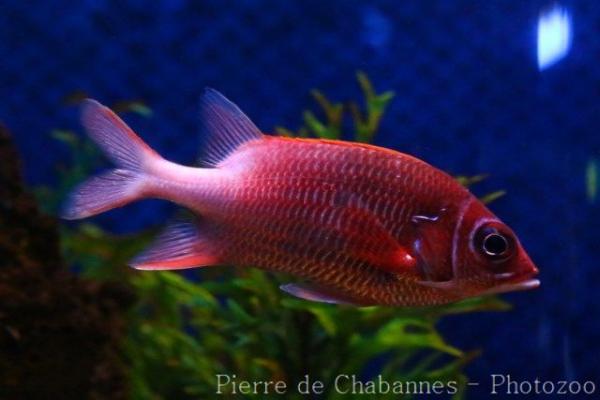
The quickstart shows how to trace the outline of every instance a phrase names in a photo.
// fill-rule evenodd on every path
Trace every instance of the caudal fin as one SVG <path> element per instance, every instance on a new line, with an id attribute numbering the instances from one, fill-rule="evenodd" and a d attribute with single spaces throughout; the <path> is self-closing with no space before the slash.
<path id="1" fill-rule="evenodd" d="M 66 219 L 79 219 L 94 215 L 124 205 L 142 197 L 145 182 L 148 177 L 145 173 L 150 163 L 161 157 L 146 144 L 112 111 L 96 101 L 89 99 L 84 101 L 81 120 L 90 138 L 94 140 L 118 168 L 84 182 L 71 193 L 63 209 L 62 217 Z"/>

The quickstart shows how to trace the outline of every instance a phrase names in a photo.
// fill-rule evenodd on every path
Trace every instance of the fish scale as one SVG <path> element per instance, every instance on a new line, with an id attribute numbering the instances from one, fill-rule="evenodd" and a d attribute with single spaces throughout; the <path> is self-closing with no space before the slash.
<path id="1" fill-rule="evenodd" d="M 91 99 L 84 102 L 82 121 L 91 136 L 118 167 L 79 185 L 68 199 L 63 217 L 70 219 L 84 218 L 145 198 L 158 198 L 174 202 L 191 210 L 197 216 L 194 221 L 171 223 L 148 249 L 132 260 L 131 265 L 140 270 L 177 269 L 228 264 L 286 272 L 307 282 L 282 285 L 282 290 L 308 300 L 361 305 L 377 304 L 419 306 L 445 303 L 476 295 L 533 288 L 540 284 L 534 277 L 537 270 L 511 231 L 451 176 L 409 155 L 370 145 L 329 140 L 284 138 L 265 135 L 232 103 L 214 90 L 207 90 L 200 103 L 202 127 L 207 142 L 202 164 L 208 168 L 187 167 L 167 161 L 150 148 L 113 112 Z"/>
<path id="2" fill-rule="evenodd" d="M 339 221 L 342 205 L 334 204 L 336 195 L 345 192 L 355 196 L 361 207 L 379 217 L 384 227 L 398 233 L 410 222 L 410 217 L 421 211 L 418 206 L 434 203 L 422 197 L 427 191 L 418 185 L 413 192 L 401 192 L 413 183 L 410 178 L 403 178 L 414 169 L 413 164 L 422 163 L 411 157 L 403 157 L 400 153 L 388 154 L 362 148 L 344 147 L 331 142 L 311 140 L 301 141 L 276 138 L 270 138 L 264 142 L 248 144 L 231 157 L 245 159 L 247 153 L 253 156 L 251 173 L 242 173 L 231 186 L 228 196 L 238 200 L 227 202 L 230 206 L 219 213 L 208 215 L 226 226 L 225 233 L 228 249 L 225 257 L 228 262 L 238 265 L 256 266 L 275 271 L 291 272 L 303 277 L 317 280 L 325 284 L 340 284 L 340 277 L 344 277 L 345 288 L 353 293 L 362 293 L 369 298 L 376 297 L 379 302 L 399 302 L 398 298 L 386 296 L 390 292 L 403 293 L 396 288 L 404 285 L 403 281 L 363 260 L 348 257 L 347 247 L 364 248 L 366 252 L 378 252 L 377 244 L 369 240 L 369 229 L 360 218 Z M 328 153 L 327 161 L 320 163 L 319 173 L 315 178 L 316 166 L 309 162 Z M 341 223 L 347 226 L 345 230 L 327 229 Z M 399 238 L 400 242 L 410 242 L 411 237 Z M 438 180 L 447 180 L 446 176 L 440 173 Z M 298 259 L 302 260 L 300 269 L 294 262 Z M 446 199 L 451 201 L 453 193 L 449 193 Z M 333 223 L 323 224 L 332 217 Z M 385 168 L 391 165 L 396 167 L 392 170 Z M 465 196 L 460 189 L 457 194 Z M 437 184 L 432 176 L 432 184 Z M 415 204 L 419 195 L 419 204 Z"/>

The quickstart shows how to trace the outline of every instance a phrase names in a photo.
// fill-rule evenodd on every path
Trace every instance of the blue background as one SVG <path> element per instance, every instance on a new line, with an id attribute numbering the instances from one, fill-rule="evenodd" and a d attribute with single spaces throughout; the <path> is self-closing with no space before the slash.
<path id="1" fill-rule="evenodd" d="M 490 373 L 510 373 L 513 378 L 580 379 L 597 378 L 600 340 L 598 290 L 599 208 L 585 197 L 585 167 L 592 158 L 600 160 L 600 34 L 600 3 L 593 1 L 561 2 L 573 13 L 573 46 L 566 60 L 540 73 L 536 63 L 536 25 L 539 12 L 550 3 L 543 1 L 254 1 L 73 1 L 0 2 L 0 119 L 12 130 L 24 159 L 27 179 L 32 185 L 57 183 L 56 166 L 69 158 L 69 150 L 49 135 L 54 128 L 78 128 L 76 107 L 64 105 L 64 97 L 78 89 L 107 104 L 124 99 L 141 98 L 155 111 L 151 119 L 133 115 L 126 119 L 158 152 L 175 161 L 192 165 L 198 152 L 196 104 L 203 87 L 212 85 L 234 101 L 266 132 L 278 125 L 295 128 L 301 124 L 301 110 L 314 107 L 308 91 L 317 87 L 336 100 L 357 99 L 361 95 L 355 81 L 355 70 L 364 70 L 379 90 L 393 89 L 397 95 L 384 119 L 376 144 L 408 152 L 454 174 L 491 173 L 491 178 L 473 190 L 478 194 L 505 188 L 509 195 L 493 204 L 492 209 L 515 230 L 541 271 L 541 289 L 505 296 L 515 306 L 513 312 L 450 317 L 441 326 L 451 342 L 466 349 L 483 348 L 485 353 L 468 367 L 468 376 L 487 385 Z M 161 203 L 145 202 L 101 216 L 97 220 L 112 231 L 133 231 L 162 223 L 173 210 Z M 471 392 L 484 397 L 483 389 Z"/>

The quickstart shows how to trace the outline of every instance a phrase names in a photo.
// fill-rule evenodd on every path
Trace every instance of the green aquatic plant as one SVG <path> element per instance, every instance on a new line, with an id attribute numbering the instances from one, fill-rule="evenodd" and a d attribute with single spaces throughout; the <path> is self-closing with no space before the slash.
<path id="1" fill-rule="evenodd" d="M 69 260 L 76 262 L 83 268 L 83 275 L 97 279 L 127 281 L 138 299 L 129 314 L 129 334 L 124 344 L 130 369 L 133 398 L 206 398 L 216 393 L 218 374 L 236 375 L 238 380 L 259 381 L 284 381 L 293 389 L 306 374 L 325 383 L 324 398 L 337 398 L 341 396 L 335 389 L 335 377 L 346 374 L 365 377 L 365 366 L 374 359 L 383 358 L 379 367 L 382 379 L 389 382 L 455 382 L 461 394 L 467 381 L 462 369 L 478 353 L 463 351 L 447 343 L 435 327 L 440 318 L 453 314 L 507 309 L 507 305 L 494 297 L 472 299 L 451 305 L 414 309 L 383 307 L 358 308 L 308 302 L 287 296 L 279 290 L 279 285 L 290 280 L 255 269 L 206 269 L 195 272 L 198 281 L 190 280 L 176 272 L 135 272 L 123 266 L 149 239 L 151 235 L 117 237 L 89 224 L 83 224 L 65 232 L 64 248 Z M 302 397 L 292 389 L 287 398 Z M 222 392 L 231 393 L 231 387 L 225 387 Z"/>
<path id="2" fill-rule="evenodd" d="M 345 111 L 348 110 L 352 121 L 352 139 L 359 142 L 371 142 L 376 134 L 382 117 L 387 107 L 395 94 L 391 91 L 377 93 L 365 73 L 359 71 L 356 76 L 364 98 L 364 112 L 356 102 L 352 101 L 346 104 L 339 102 L 331 102 L 320 90 L 312 89 L 311 94 L 320 107 L 325 116 L 325 121 L 320 121 L 312 111 L 304 111 L 303 116 L 304 124 L 295 132 L 283 127 L 276 127 L 276 132 L 285 136 L 312 137 L 327 139 L 341 139 Z"/>
<path id="3" fill-rule="evenodd" d="M 404 394 L 411 394 L 409 381 L 457 388 L 454 397 L 462 397 L 468 380 L 462 369 L 479 353 L 459 349 L 448 343 L 435 327 L 440 319 L 451 314 L 506 310 L 508 305 L 495 297 L 476 298 L 449 305 L 416 309 L 384 307 L 357 308 L 309 302 L 290 297 L 279 290 L 279 285 L 292 279 L 281 274 L 274 275 L 255 268 L 205 268 L 185 272 L 140 272 L 125 267 L 126 263 L 147 244 L 155 232 L 146 232 L 136 235 L 114 235 L 89 222 L 62 227 L 62 246 L 67 262 L 80 268 L 82 275 L 91 279 L 125 282 L 135 294 L 136 303 L 128 312 L 128 333 L 124 341 L 124 354 L 130 369 L 131 392 L 133 399 L 212 398 L 218 389 L 219 375 L 227 375 L 235 381 L 283 381 L 287 383 L 286 398 L 301 398 L 296 386 L 306 377 L 324 382 L 320 398 L 335 399 L 345 396 L 339 391 L 349 389 L 348 381 L 336 388 L 335 383 L 338 376 L 356 376 L 360 381 L 380 378 L 387 382 L 404 384 Z M 322 122 L 311 112 L 304 112 L 305 125 L 295 133 L 282 127 L 277 129 L 281 134 L 318 137 L 330 139 L 339 138 L 345 116 L 353 121 L 355 140 L 372 141 L 393 92 L 377 94 L 365 74 L 359 73 L 357 78 L 365 96 L 364 112 L 355 102 L 348 105 L 332 102 L 317 90 L 312 93 L 326 116 Z M 100 164 L 100 158 L 88 142 L 69 131 L 55 131 L 54 136 L 72 148 L 73 166 L 62 168 L 60 184 L 56 190 L 42 189 L 39 195 L 48 208 L 55 207 L 71 185 Z M 241 389 L 226 385 L 220 389 L 224 397 L 234 397 Z M 457 177 L 465 185 L 475 184 L 486 177 L 481 175 L 474 177 Z M 398 394 L 390 392 L 377 397 L 397 398 Z M 261 390 L 246 397 L 264 398 Z M 491 199 L 502 195 L 498 193 L 489 195 Z"/>
<path id="4" fill-rule="evenodd" d="M 466 176 L 460 175 L 455 177 L 456 180 L 465 187 L 469 187 L 484 180 L 488 177 L 488 174 L 480 174 L 472 176 Z M 488 204 L 502 197 L 506 194 L 506 190 L 498 190 L 493 192 L 488 193 L 480 197 L 480 199 L 484 204 Z"/>
<path id="5" fill-rule="evenodd" d="M 585 173 L 586 180 L 586 192 L 589 203 L 594 203 L 596 199 L 597 195 L 598 187 L 598 169 L 596 160 L 592 157 L 588 162 L 586 168 L 586 175 Z"/>

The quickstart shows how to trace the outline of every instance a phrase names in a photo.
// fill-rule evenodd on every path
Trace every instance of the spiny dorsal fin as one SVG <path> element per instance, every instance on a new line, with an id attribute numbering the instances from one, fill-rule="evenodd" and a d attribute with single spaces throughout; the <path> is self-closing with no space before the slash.
<path id="1" fill-rule="evenodd" d="M 200 101 L 201 133 L 205 142 L 205 147 L 200 160 L 202 166 L 214 167 L 229 156 L 238 147 L 242 144 L 253 140 L 260 139 L 263 135 L 250 119 L 234 104 L 217 91 L 207 87 Z"/>

